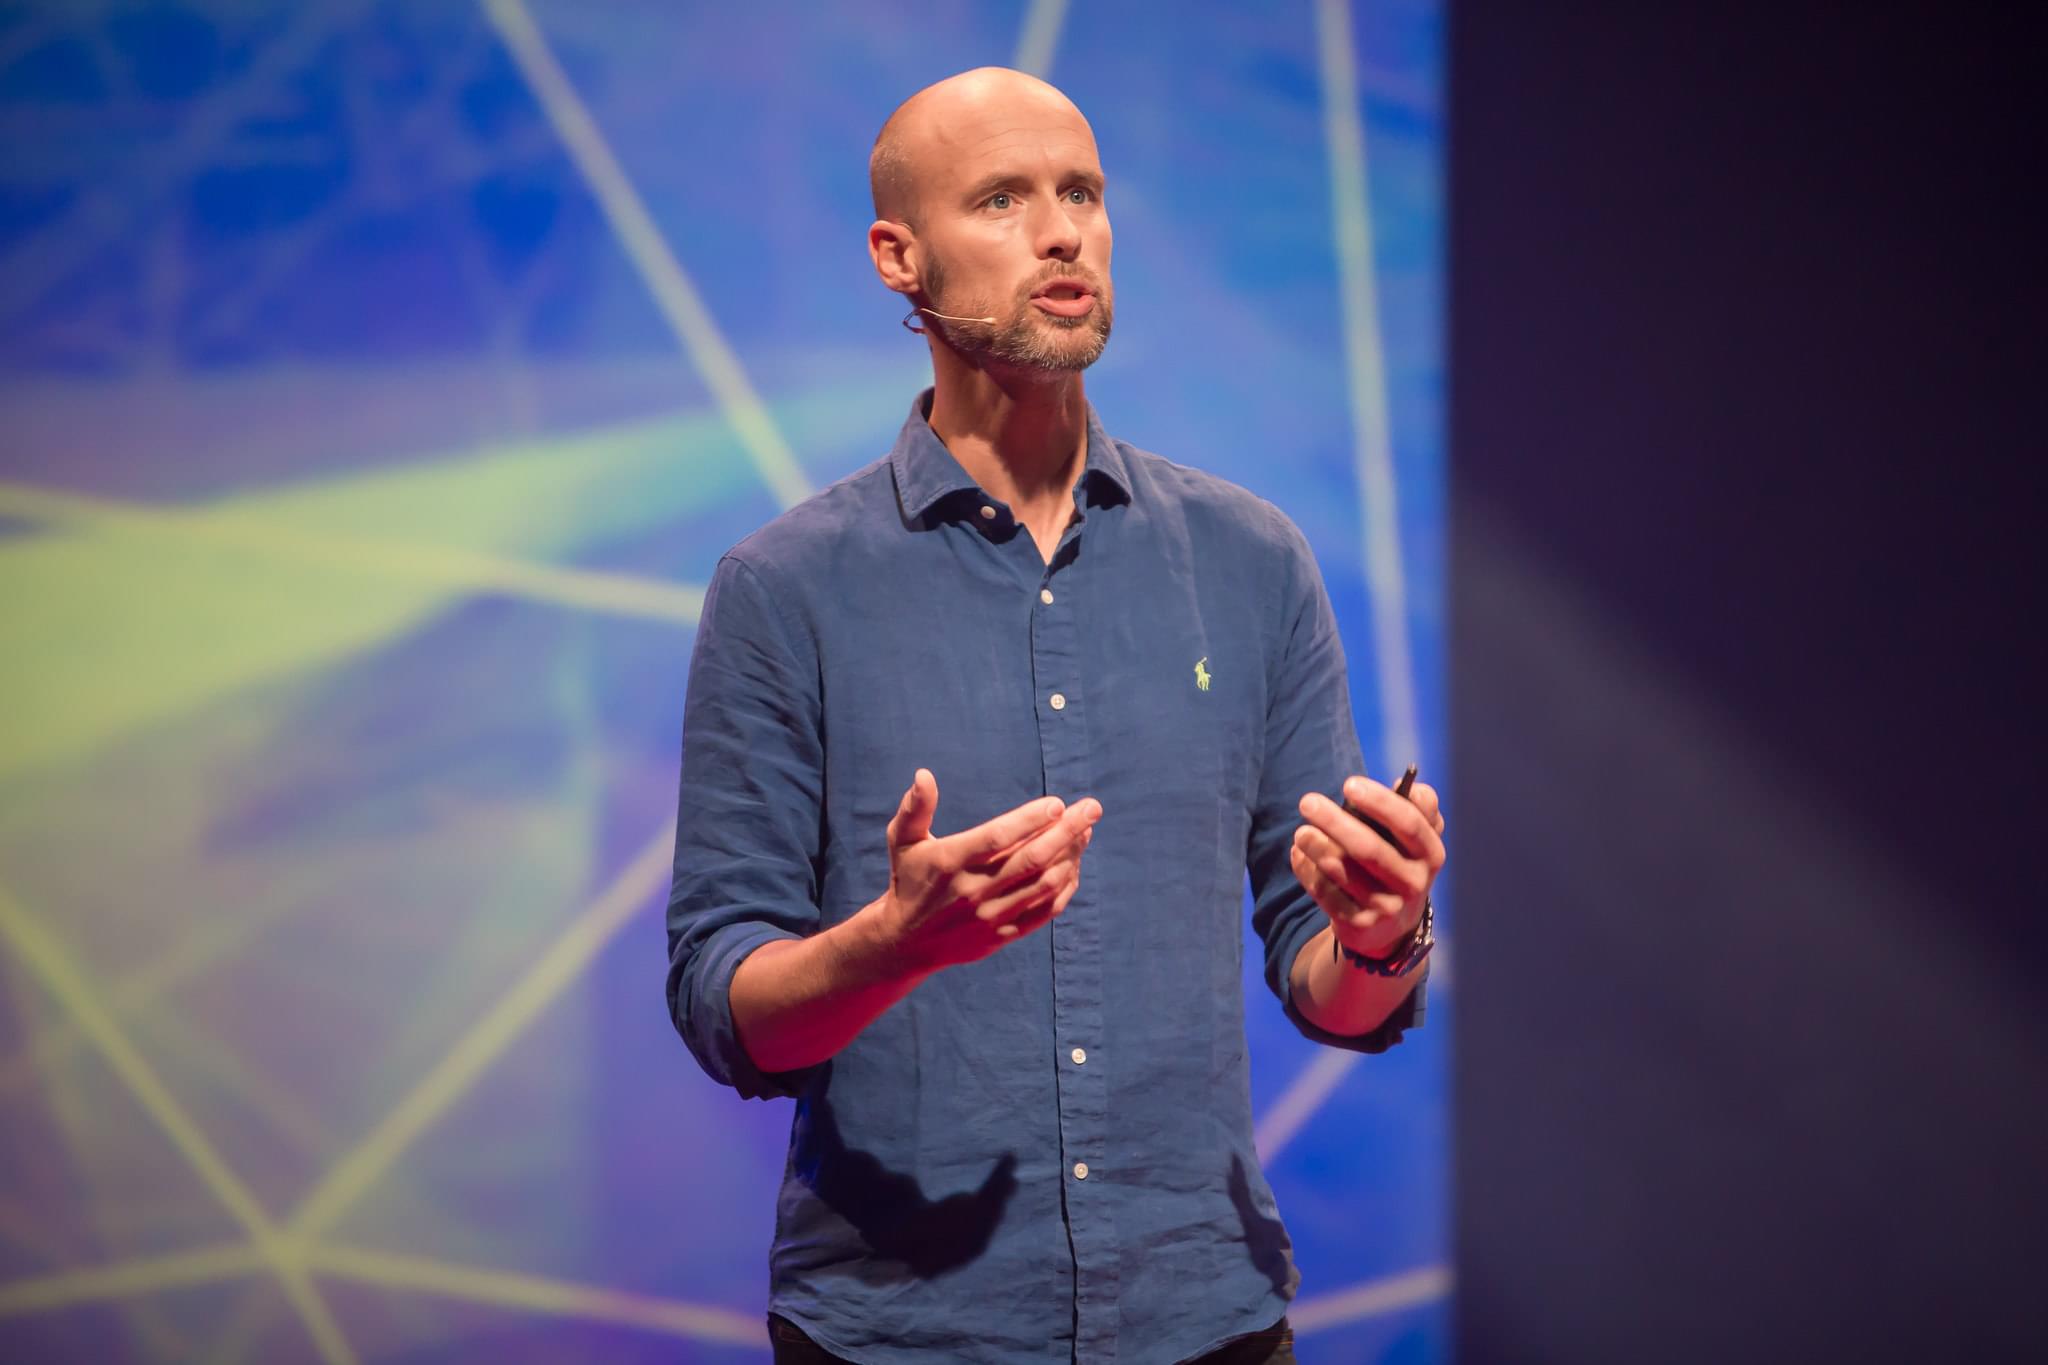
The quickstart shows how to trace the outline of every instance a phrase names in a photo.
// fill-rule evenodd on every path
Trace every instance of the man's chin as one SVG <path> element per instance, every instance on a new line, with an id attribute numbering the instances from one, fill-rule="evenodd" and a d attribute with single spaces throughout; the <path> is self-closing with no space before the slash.
<path id="1" fill-rule="evenodd" d="M 1020 328 L 1008 328 L 996 338 L 991 350 L 996 358 L 1011 365 L 1052 374 L 1078 372 L 1091 366 L 1104 352 L 1108 338 L 1108 327 L 1093 314 L 1070 318 L 1047 314 L 1035 308 L 1029 310 L 1033 319 Z"/>
<path id="2" fill-rule="evenodd" d="M 1101 348 L 1092 347 L 1079 350 L 1044 348 L 1026 352 L 1018 351 L 991 352 L 988 357 L 989 363 L 1025 377 L 1034 376 L 1050 379 L 1080 372 L 1090 367 L 1102 354 Z"/>

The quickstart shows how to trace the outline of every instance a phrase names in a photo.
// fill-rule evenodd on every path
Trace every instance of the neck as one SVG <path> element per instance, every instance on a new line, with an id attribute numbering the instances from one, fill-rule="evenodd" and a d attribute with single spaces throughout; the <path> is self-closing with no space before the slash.
<path id="1" fill-rule="evenodd" d="M 1028 523 L 1036 512 L 1057 512 L 1062 523 L 1085 462 L 1087 411 L 1081 372 L 1025 373 L 974 364 L 934 337 L 933 352 L 935 391 L 927 423 L 971 477 Z"/>

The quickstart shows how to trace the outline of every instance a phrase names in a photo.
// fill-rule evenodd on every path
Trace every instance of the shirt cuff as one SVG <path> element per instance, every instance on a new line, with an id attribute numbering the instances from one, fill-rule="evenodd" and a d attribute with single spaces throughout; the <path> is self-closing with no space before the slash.
<path id="1" fill-rule="evenodd" d="M 733 1017 L 730 1000 L 731 980 L 740 962 L 765 943 L 779 939 L 796 939 L 802 936 L 759 920 L 730 924 L 714 932 L 694 953 L 681 1024 L 682 1037 L 705 1071 L 714 1081 L 734 1087 L 743 1098 L 778 1098 L 799 1096 L 824 1064 L 782 1072 L 767 1072 L 757 1067 L 742 1045 Z"/>
<path id="2" fill-rule="evenodd" d="M 1301 951 L 1329 919 L 1317 909 L 1303 915 L 1284 941 L 1282 961 L 1289 965 L 1280 980 L 1280 1000 L 1285 1015 L 1304 1036 L 1320 1044 L 1370 1054 L 1382 1053 L 1399 1043 L 1407 1030 L 1421 1027 L 1426 1016 L 1428 959 L 1414 974 L 1414 989 L 1375 1029 L 1357 1036 L 1340 1036 L 1324 1030 L 1304 1016 L 1293 1001 L 1292 966 Z"/>

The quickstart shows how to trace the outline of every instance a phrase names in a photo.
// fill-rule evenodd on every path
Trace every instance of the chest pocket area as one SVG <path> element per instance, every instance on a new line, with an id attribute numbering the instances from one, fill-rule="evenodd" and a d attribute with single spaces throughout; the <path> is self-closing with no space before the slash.
<path id="1" fill-rule="evenodd" d="M 964 614 L 929 619 L 905 613 L 881 647 L 870 637 L 829 670 L 825 685 L 828 820 L 876 849 L 917 767 L 931 768 L 940 786 L 940 807 L 933 829 L 941 835 L 975 824 L 1039 794 L 1037 747 L 1028 649 L 1019 622 L 1002 623 Z"/>
<path id="2" fill-rule="evenodd" d="M 1179 827 L 1178 836 L 1164 843 L 1185 848 L 1190 825 L 1197 827 L 1202 844 L 1242 858 L 1246 817 L 1253 795 L 1263 727 L 1264 667 L 1256 648 L 1227 623 L 1206 623 L 1192 600 L 1163 607 L 1156 603 L 1127 605 L 1101 634 L 1110 647 L 1091 697 L 1091 737 L 1104 781 L 1106 809 L 1112 793 L 1126 810 L 1132 807 L 1162 820 L 1161 837 L 1170 825 Z"/>

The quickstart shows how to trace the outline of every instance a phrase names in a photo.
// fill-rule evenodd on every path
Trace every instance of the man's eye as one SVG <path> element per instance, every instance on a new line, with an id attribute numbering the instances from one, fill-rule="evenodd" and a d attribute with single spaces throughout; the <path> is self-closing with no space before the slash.
<path id="1" fill-rule="evenodd" d="M 1077 187 L 1069 191 L 1068 196 L 1071 202 L 1079 204 L 1088 202 L 1092 200 L 1092 193 L 1086 189 Z"/>
<path id="2" fill-rule="evenodd" d="M 1011 197 L 1006 193 L 999 193 L 992 196 L 988 201 L 988 206 L 998 209 L 1005 209 L 1010 205 Z"/>

